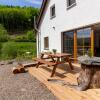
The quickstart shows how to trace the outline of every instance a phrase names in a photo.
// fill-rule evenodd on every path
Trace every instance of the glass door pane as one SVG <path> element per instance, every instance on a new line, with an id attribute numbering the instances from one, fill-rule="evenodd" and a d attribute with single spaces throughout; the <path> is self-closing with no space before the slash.
<path id="1" fill-rule="evenodd" d="M 91 28 L 85 28 L 83 29 L 77 30 L 77 44 L 78 56 L 81 56 L 86 54 L 90 54 L 91 52 Z"/>
<path id="2" fill-rule="evenodd" d="M 74 50 L 74 32 L 72 31 L 68 32 L 64 32 L 63 35 L 63 52 L 65 53 L 69 53 L 73 54 Z"/>

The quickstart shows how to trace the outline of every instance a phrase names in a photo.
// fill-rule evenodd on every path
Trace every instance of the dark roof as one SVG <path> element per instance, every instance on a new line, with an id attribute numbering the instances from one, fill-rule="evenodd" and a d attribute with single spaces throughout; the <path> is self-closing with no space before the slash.
<path id="1" fill-rule="evenodd" d="M 37 21 L 37 27 L 39 27 L 41 19 L 43 15 L 46 5 L 49 0 L 43 0 L 42 5 L 40 9 L 40 13 Z"/>

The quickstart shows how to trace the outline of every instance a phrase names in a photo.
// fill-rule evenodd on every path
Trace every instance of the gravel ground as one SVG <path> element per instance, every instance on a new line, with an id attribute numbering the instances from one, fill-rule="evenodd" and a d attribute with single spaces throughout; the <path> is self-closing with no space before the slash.
<path id="1" fill-rule="evenodd" d="M 9 64 L 11 65 L 0 65 L 0 100 L 58 100 L 46 87 L 35 78 L 28 73 L 25 73 L 14 75 L 11 70 L 13 66 L 14 65 Z"/>

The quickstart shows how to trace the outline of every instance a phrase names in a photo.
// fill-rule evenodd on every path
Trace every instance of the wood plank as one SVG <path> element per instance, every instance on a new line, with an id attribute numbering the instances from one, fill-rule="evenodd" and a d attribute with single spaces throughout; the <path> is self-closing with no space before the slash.
<path id="1" fill-rule="evenodd" d="M 52 71 L 52 67 L 48 67 L 49 71 L 45 69 L 45 68 L 44 66 L 40 66 L 37 70 L 35 67 L 29 68 L 28 69 L 30 74 L 31 74 L 44 84 L 51 92 L 61 100 L 99 100 L 100 96 L 100 90 L 98 89 L 90 89 L 86 91 L 79 91 L 69 87 L 70 86 L 64 86 L 58 83 L 55 83 L 47 81 L 50 77 L 51 71 Z M 56 72 L 61 74 L 57 75 L 57 74 L 52 78 L 50 79 L 57 79 L 64 80 L 66 82 L 70 82 L 72 85 L 72 83 L 76 83 L 76 79 L 75 77 L 77 76 L 74 76 L 78 73 L 64 73 L 65 71 L 59 68 L 58 67 Z M 60 75 L 62 74 L 66 77 L 61 78 L 59 75 Z"/>
<path id="2" fill-rule="evenodd" d="M 39 71 L 37 72 L 37 70 L 36 69 L 34 74 L 36 78 L 38 78 L 38 80 L 46 84 L 45 85 L 49 88 L 49 90 L 52 90 L 53 93 L 57 96 L 59 91 L 58 91 L 59 89 L 56 88 L 56 89 L 53 89 L 52 86 L 55 87 L 55 86 L 52 85 L 49 85 L 49 83 L 48 84 L 46 80 L 47 78 L 45 78 L 43 77 L 43 73 L 42 74 Z M 61 98 L 62 100 L 65 100 L 62 96 L 62 95 L 59 95 L 59 98 Z M 32 70 L 30 69 L 29 71 L 30 71 L 31 74 L 32 74 Z M 55 91 L 58 91 L 58 92 Z M 36 74 L 36 73 L 38 73 Z M 38 74 L 38 76 L 37 75 Z M 62 99 L 63 98 L 63 99 Z"/>
<path id="3" fill-rule="evenodd" d="M 68 91 L 66 94 L 63 89 L 60 89 L 60 86 L 58 84 L 54 84 L 58 87 L 54 88 L 55 86 L 51 88 L 59 92 L 59 94 L 62 94 L 62 96 L 61 100 L 64 99 L 65 96 L 65 100 L 66 100 L 66 96 L 68 95 Z M 45 72 L 41 73 L 39 70 L 39 74 L 40 72 L 42 76 L 44 73 Z M 69 91 L 69 95 L 71 92 L 72 91 Z M 48 78 L 46 74 L 45 73 L 46 76 L 44 76 Z M 77 100 L 77 99 L 76 98 L 76 100 Z"/>
<path id="4" fill-rule="evenodd" d="M 36 58 L 33 60 L 36 60 L 38 62 L 49 65 L 50 66 L 56 65 L 56 63 L 44 60 L 42 59 Z"/>

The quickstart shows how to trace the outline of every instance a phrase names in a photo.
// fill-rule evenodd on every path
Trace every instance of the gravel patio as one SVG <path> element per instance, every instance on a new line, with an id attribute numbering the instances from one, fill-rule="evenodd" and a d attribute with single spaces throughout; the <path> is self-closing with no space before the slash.
<path id="1" fill-rule="evenodd" d="M 11 70 L 13 69 L 11 68 L 15 65 L 11 64 L 8 64 L 2 65 L 0 61 L 0 100 L 58 100 L 44 85 L 35 78 L 28 73 L 29 72 L 25 73 L 14 75 Z"/>

